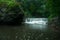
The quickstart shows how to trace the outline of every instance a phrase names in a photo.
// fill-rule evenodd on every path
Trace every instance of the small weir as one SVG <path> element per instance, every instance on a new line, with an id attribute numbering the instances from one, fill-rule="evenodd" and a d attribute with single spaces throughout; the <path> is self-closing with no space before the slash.
<path id="1" fill-rule="evenodd" d="M 26 27 L 29 27 L 31 29 L 38 29 L 42 30 L 46 29 L 48 24 L 46 23 L 48 23 L 48 19 L 46 18 L 26 18 L 25 21 Z"/>

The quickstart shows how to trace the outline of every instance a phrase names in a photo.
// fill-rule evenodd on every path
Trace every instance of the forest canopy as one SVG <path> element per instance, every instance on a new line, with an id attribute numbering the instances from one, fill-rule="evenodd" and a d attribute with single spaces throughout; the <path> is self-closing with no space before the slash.
<path id="1" fill-rule="evenodd" d="M 24 14 L 26 18 L 27 17 L 44 17 L 48 18 L 53 17 L 59 15 L 57 14 L 59 10 L 59 6 L 58 8 L 59 5 L 58 4 L 60 3 L 53 0 L 0 0 L 0 6 L 3 5 L 7 5 L 8 7 L 8 9 L 7 10 L 11 8 L 11 7 L 15 7 L 17 4 L 18 6 Z M 54 3 L 55 3 L 55 4 L 54 5 Z M 56 8 L 56 6 L 57 6 L 57 7 Z M 17 10 L 18 10 L 18 9 L 17 8 Z"/>

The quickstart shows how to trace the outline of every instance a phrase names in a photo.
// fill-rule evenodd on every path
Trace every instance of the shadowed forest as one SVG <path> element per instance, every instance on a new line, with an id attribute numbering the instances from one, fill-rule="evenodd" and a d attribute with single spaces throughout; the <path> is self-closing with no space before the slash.
<path id="1" fill-rule="evenodd" d="M 60 0 L 0 0 L 0 40 L 60 40 L 60 35 L 59 37 L 60 33 Z M 48 24 L 47 22 L 48 26 L 47 24 L 48 28 L 47 31 L 44 32 L 40 30 L 39 31 L 37 30 L 32 30 L 24 27 L 27 25 L 23 24 L 23 22 L 24 22 L 26 18 L 47 18 L 48 20 Z"/>
<path id="2" fill-rule="evenodd" d="M 18 15 L 19 15 L 23 16 L 23 18 L 31 17 L 36 18 L 46 18 L 50 19 L 51 18 L 58 17 L 58 16 L 60 12 L 59 9 L 60 11 L 59 7 L 60 9 L 59 2 L 60 1 L 57 1 L 53 0 L 55 1 L 51 0 L 7 0 L 3 1 L 5 0 L 0 0 L 0 19 L 1 23 L 3 20 L 4 22 L 7 21 L 12 21 L 15 17 L 16 19 Z M 19 16 L 19 17 L 20 17 L 21 16 Z"/>

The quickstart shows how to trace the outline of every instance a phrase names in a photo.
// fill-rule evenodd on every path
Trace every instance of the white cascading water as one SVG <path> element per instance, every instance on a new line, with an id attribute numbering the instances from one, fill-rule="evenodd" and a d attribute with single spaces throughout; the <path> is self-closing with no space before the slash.
<path id="1" fill-rule="evenodd" d="M 30 29 L 38 29 L 43 30 L 47 28 L 47 24 L 48 20 L 47 18 L 26 18 L 25 20 L 25 24 L 27 24 Z"/>

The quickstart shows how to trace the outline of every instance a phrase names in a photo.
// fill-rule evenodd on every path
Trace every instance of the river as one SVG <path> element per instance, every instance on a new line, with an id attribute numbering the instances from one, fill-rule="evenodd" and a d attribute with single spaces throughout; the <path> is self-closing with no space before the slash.
<path id="1" fill-rule="evenodd" d="M 49 29 L 48 24 L 48 19 L 46 18 L 29 18 L 25 19 L 24 25 L 23 23 L 21 26 L 13 26 L 15 27 L 11 26 L 5 26 L 7 25 L 3 26 L 4 25 L 0 26 L 0 40 L 55 40 L 56 36 L 57 38 L 56 34 L 57 33 L 55 33 Z"/>

